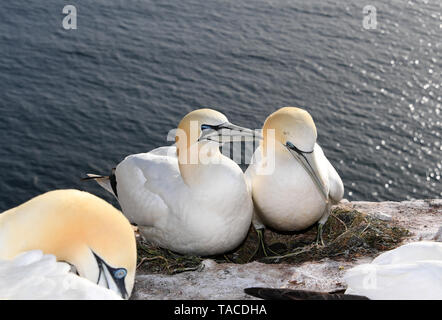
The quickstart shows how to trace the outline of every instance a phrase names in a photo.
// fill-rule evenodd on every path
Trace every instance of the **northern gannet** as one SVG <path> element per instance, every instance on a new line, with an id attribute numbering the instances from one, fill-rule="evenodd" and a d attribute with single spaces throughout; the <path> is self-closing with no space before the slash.
<path id="1" fill-rule="evenodd" d="M 0 299 L 70 299 L 92 298 L 96 299 L 115 298 L 129 298 L 134 284 L 136 264 L 136 244 L 133 228 L 121 212 L 103 200 L 89 193 L 76 190 L 57 190 L 42 194 L 14 208 L 0 214 Z M 72 267 L 79 276 L 67 273 Z"/>
<path id="2" fill-rule="evenodd" d="M 221 143 L 240 137 L 253 138 L 255 134 L 252 130 L 236 126 L 230 123 L 224 114 L 211 109 L 200 109 L 188 113 L 179 124 L 175 138 L 175 146 L 161 147 L 148 152 L 128 156 L 119 163 L 111 176 L 105 177 L 89 174 L 89 179 L 94 179 L 107 190 L 113 193 L 118 200 L 123 212 L 131 222 L 137 224 L 140 232 L 149 242 L 182 254 L 211 255 L 223 253 L 233 249 L 245 238 L 250 227 L 253 210 L 253 206 L 243 173 L 239 166 L 229 158 L 221 154 L 219 147 Z"/>
<path id="3" fill-rule="evenodd" d="M 343 278 L 348 286 L 345 293 L 327 293 L 301 290 L 261 288 L 248 288 L 244 291 L 251 295 L 265 299 L 303 300 L 308 299 L 364 299 L 383 300 L 387 299 L 402 300 L 442 300 L 442 242 L 421 241 L 407 244 L 390 251 L 383 253 L 377 257 L 369 264 L 359 265 L 347 271 Z"/>
<path id="4" fill-rule="evenodd" d="M 357 294 L 366 296 L 371 299 L 398 299 L 402 300 L 415 299 L 423 299 L 428 300 L 433 299 L 442 300 L 442 242 L 422 241 L 405 244 L 393 250 L 383 253 L 377 257 L 369 264 L 362 264 L 351 269 L 345 274 L 344 279 L 348 286 L 345 294 Z"/>
<path id="5" fill-rule="evenodd" d="M 341 178 L 325 156 L 320 146 L 316 143 L 317 135 L 316 127 L 312 118 L 307 111 L 293 107 L 284 107 L 269 115 L 264 124 L 262 132 L 263 139 L 254 154 L 251 163 L 245 173 L 246 179 L 251 188 L 255 211 L 253 219 L 253 223 L 264 249 L 263 232 L 266 225 L 280 231 L 299 231 L 305 229 L 318 222 L 318 242 L 322 240 L 322 227 L 329 217 L 331 204 L 339 202 L 343 198 L 344 188 Z"/>

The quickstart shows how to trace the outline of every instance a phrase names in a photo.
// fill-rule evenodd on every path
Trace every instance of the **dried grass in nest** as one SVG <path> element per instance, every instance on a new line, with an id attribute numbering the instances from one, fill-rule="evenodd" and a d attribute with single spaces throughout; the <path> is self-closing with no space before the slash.
<path id="1" fill-rule="evenodd" d="M 301 263 L 307 261 L 315 261 L 326 258 L 350 260 L 362 256 L 372 256 L 379 252 L 392 249 L 399 245 L 403 239 L 410 234 L 408 230 L 395 225 L 391 222 L 387 222 L 365 214 L 356 210 L 349 210 L 337 207 L 333 211 L 324 227 L 323 235 L 325 246 L 315 246 L 316 234 L 316 225 L 301 233 L 282 234 L 266 229 L 265 234 L 266 243 L 271 251 L 271 256 L 265 257 L 260 250 L 254 257 L 258 244 L 258 236 L 252 227 L 245 241 L 236 250 L 225 255 L 210 257 L 220 263 L 228 262 L 241 264 L 256 260 L 265 263 Z M 142 241 L 138 241 L 138 256 L 139 270 L 150 273 L 160 273 L 171 274 L 198 269 L 203 258 L 194 256 L 186 256 L 174 253 L 168 250 L 159 248 L 149 245 Z"/>

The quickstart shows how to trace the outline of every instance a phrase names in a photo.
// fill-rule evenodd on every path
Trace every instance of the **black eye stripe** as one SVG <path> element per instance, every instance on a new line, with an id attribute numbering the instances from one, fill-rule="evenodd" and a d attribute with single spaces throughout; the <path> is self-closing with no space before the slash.
<path id="1" fill-rule="evenodd" d="M 108 270 L 116 285 L 117 286 L 120 293 L 123 298 L 127 298 L 128 296 L 125 285 L 125 278 L 127 275 L 127 270 L 124 268 L 114 268 L 110 266 L 100 257 L 92 250 L 91 250 L 96 260 L 99 269 L 99 273 L 97 283 L 98 285 L 101 277 L 104 272 L 104 267 Z M 107 288 L 109 288 L 109 283 L 107 278 L 104 274 L 103 276 L 105 277 L 106 283 Z"/>
<path id="2" fill-rule="evenodd" d="M 217 131 L 218 131 L 218 130 L 223 128 L 223 124 L 217 125 L 212 125 L 202 124 L 201 126 L 201 130 L 211 129 Z"/>
<path id="3" fill-rule="evenodd" d="M 211 129 L 213 127 L 211 126 L 206 124 L 202 124 L 201 126 L 201 130 Z"/>
<path id="4" fill-rule="evenodd" d="M 108 265 L 108 264 L 92 251 L 97 261 L 97 263 L 99 267 L 99 274 L 97 283 L 99 282 L 103 268 L 103 265 L 105 265 L 109 271 L 110 272 L 115 276 L 118 275 L 125 277 L 127 274 L 127 270 L 124 268 L 114 268 Z"/>
<path id="5" fill-rule="evenodd" d="M 210 129 L 217 131 L 224 128 L 229 129 L 230 129 L 227 125 L 226 127 L 226 123 L 222 123 L 218 125 L 201 124 L 201 130 Z"/>
<path id="6" fill-rule="evenodd" d="M 298 153 L 298 154 L 302 154 L 306 153 L 308 154 L 313 153 L 313 149 L 312 151 L 303 151 L 297 148 L 294 144 L 289 141 L 287 141 L 285 146 L 294 151 Z"/>

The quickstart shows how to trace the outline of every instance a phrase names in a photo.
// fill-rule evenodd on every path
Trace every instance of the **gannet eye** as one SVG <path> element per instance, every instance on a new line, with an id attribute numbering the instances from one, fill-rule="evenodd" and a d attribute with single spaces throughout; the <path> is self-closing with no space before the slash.
<path id="1" fill-rule="evenodd" d="M 286 144 L 287 147 L 294 150 L 297 149 L 290 141 L 287 141 Z"/>
<path id="2" fill-rule="evenodd" d="M 121 269 L 117 269 L 114 271 L 114 275 L 115 279 L 120 279 L 124 278 L 127 274 L 127 270 L 123 268 L 119 268 Z"/>
<path id="3" fill-rule="evenodd" d="M 202 124 L 201 126 L 201 130 L 210 129 L 213 127 L 211 126 L 206 124 Z"/>

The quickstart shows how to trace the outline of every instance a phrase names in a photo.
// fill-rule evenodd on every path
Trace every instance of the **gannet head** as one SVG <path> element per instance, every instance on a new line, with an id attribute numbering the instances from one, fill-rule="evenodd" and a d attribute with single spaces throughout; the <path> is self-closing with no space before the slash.
<path id="1" fill-rule="evenodd" d="M 267 117 L 263 127 L 263 132 L 264 140 L 266 140 L 268 130 L 273 129 L 275 133 L 275 139 L 282 144 L 286 145 L 288 141 L 301 151 L 308 152 L 312 151 L 316 142 L 317 136 L 316 126 L 310 114 L 306 111 L 302 109 L 294 107 L 283 107 L 278 110 Z"/>
<path id="2" fill-rule="evenodd" d="M 244 138 L 248 140 L 254 139 L 256 135 L 253 130 L 235 125 L 229 122 L 226 116 L 220 112 L 212 109 L 205 108 L 192 111 L 189 113 L 180 121 L 175 139 L 180 162 L 180 164 L 197 164 L 188 159 L 193 152 L 187 150 L 193 149 L 198 155 L 200 144 L 215 143 L 214 145 L 217 149 L 221 143 L 235 141 L 239 138 Z M 186 152 L 187 158 L 181 157 Z"/>
<path id="3" fill-rule="evenodd" d="M 175 138 L 177 145 L 180 149 L 188 148 L 194 144 L 197 143 L 203 132 L 211 128 L 215 128 L 220 125 L 228 122 L 227 118 L 223 113 L 211 109 L 205 108 L 192 111 L 183 117 L 178 126 L 178 130 L 182 130 L 181 132 L 177 132 L 177 134 Z M 185 135 L 186 140 L 182 139 L 180 133 Z"/>
<path id="4" fill-rule="evenodd" d="M 328 192 L 326 189 L 325 184 L 314 155 L 314 149 L 317 138 L 317 130 L 311 115 L 306 111 L 302 109 L 294 107 L 283 107 L 270 115 L 266 120 L 263 127 L 263 146 L 265 151 L 268 144 L 267 137 L 273 135 L 269 135 L 269 130 L 274 130 L 274 139 L 285 147 L 292 155 L 304 168 L 310 176 L 326 202 L 328 201 Z M 283 152 L 284 148 L 275 149 Z"/>
<path id="5" fill-rule="evenodd" d="M 0 214 L 0 258 L 8 259 L 26 251 L 38 249 L 47 254 L 52 254 L 56 256 L 58 261 L 64 261 L 70 264 L 79 275 L 101 286 L 111 289 L 124 298 L 128 298 L 133 290 L 136 265 L 136 244 L 133 228 L 121 212 L 105 201 L 89 193 L 76 190 L 55 190 L 36 197 L 17 207 Z"/>
<path id="6" fill-rule="evenodd" d="M 235 125 L 229 122 L 225 115 L 213 109 L 204 108 L 202 109 L 194 110 L 186 115 L 179 123 L 178 127 L 187 137 L 186 141 L 180 141 L 180 136 L 176 135 L 176 141 L 181 147 L 184 142 L 187 148 L 198 142 L 205 141 L 212 141 L 220 143 L 232 141 L 232 139 L 237 137 L 254 138 L 255 134 L 253 130 Z"/>

